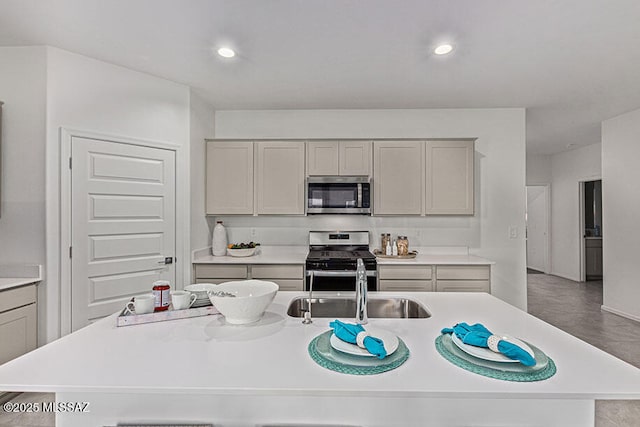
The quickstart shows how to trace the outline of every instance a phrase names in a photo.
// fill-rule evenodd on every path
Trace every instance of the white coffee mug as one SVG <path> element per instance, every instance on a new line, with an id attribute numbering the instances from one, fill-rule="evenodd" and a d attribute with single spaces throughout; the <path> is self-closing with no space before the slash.
<path id="1" fill-rule="evenodd" d="M 133 314 L 140 314 L 153 313 L 155 306 L 155 299 L 154 295 L 150 294 L 146 294 L 142 295 L 134 296 L 134 301 L 127 303 L 126 307 L 126 311 Z"/>
<path id="2" fill-rule="evenodd" d="M 190 308 L 196 300 L 197 296 L 191 292 L 178 290 L 171 292 L 171 298 L 174 311 L 175 310 L 180 310 Z"/>

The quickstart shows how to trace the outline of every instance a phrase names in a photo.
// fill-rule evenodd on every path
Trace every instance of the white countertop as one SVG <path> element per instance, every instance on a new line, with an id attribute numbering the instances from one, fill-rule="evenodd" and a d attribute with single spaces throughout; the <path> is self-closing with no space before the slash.
<path id="1" fill-rule="evenodd" d="M 211 247 L 193 251 L 192 255 L 192 262 L 200 264 L 305 264 L 307 254 L 309 249 L 308 246 L 260 246 L 255 255 L 248 257 L 216 256 L 211 255 Z"/>
<path id="2" fill-rule="evenodd" d="M 369 325 L 391 330 L 404 340 L 411 352 L 409 360 L 397 369 L 379 375 L 359 376 L 340 374 L 320 367 L 307 354 L 307 345 L 316 336 L 327 330 L 330 319 L 315 318 L 312 325 L 302 325 L 300 318 L 290 318 L 284 313 L 291 298 L 305 294 L 297 292 L 279 292 L 262 320 L 252 325 L 238 326 L 226 325 L 223 317 L 219 315 L 124 327 L 115 327 L 115 314 L 41 348 L 0 366 L 0 390 L 49 392 L 160 393 L 290 396 L 294 395 L 317 396 L 365 396 L 526 399 L 640 399 L 640 370 L 569 335 L 488 294 L 442 293 L 412 293 L 411 298 L 421 301 L 433 315 L 427 319 L 370 319 Z M 434 342 L 441 329 L 462 321 L 483 323 L 495 332 L 507 333 L 531 342 L 553 358 L 557 366 L 557 374 L 546 381 L 524 383 L 500 381 L 473 374 L 453 365 L 437 353 Z M 403 294 L 386 293 L 386 297 Z"/>
<path id="3" fill-rule="evenodd" d="M 0 265 L 0 291 L 8 290 L 17 287 L 40 282 L 42 279 L 42 265 L 20 264 L 8 264 L 6 265 Z"/>
<path id="4" fill-rule="evenodd" d="M 41 279 L 37 277 L 25 278 L 6 278 L 2 277 L 0 280 L 0 291 L 8 290 L 17 287 L 39 282 Z"/>
<path id="5" fill-rule="evenodd" d="M 474 255 L 443 255 L 421 254 L 419 251 L 415 259 L 405 259 L 383 258 L 377 257 L 376 260 L 378 265 L 491 265 L 496 263 Z"/>
<path id="6" fill-rule="evenodd" d="M 200 264 L 304 264 L 308 253 L 308 246 L 261 246 L 258 253 L 254 256 L 248 257 L 212 256 L 209 248 L 193 251 L 192 262 Z M 403 259 L 377 258 L 377 264 L 382 265 L 490 265 L 496 263 L 480 257 L 468 254 L 466 250 L 448 250 L 437 248 L 416 248 L 419 254 L 413 259 Z"/>

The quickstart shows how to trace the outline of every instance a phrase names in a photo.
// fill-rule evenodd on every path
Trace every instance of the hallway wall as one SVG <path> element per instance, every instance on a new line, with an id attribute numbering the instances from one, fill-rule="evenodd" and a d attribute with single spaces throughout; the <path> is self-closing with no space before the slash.
<path id="1" fill-rule="evenodd" d="M 601 161 L 601 143 L 584 147 L 551 156 L 552 187 L 551 192 L 551 247 L 552 256 L 551 273 L 556 275 L 576 281 L 580 281 L 580 249 L 582 230 L 580 230 L 579 182 L 587 180 L 600 179 L 602 174 Z"/>
<path id="2" fill-rule="evenodd" d="M 603 309 L 640 321 L 640 288 L 638 281 L 638 255 L 640 251 L 640 233 L 638 229 L 638 214 L 640 210 L 640 194 L 637 187 L 640 179 L 640 171 L 636 164 L 640 154 L 640 110 L 637 110 L 603 122 L 602 129 L 603 224 L 603 230 L 607 230 L 603 236 L 604 290 Z"/>

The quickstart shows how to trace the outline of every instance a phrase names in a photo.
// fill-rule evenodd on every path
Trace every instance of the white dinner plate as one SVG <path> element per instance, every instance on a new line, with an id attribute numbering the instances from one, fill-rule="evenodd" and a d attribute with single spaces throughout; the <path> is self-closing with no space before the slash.
<path id="1" fill-rule="evenodd" d="M 511 359 L 500 353 L 494 352 L 488 348 L 484 348 L 466 344 L 456 336 L 455 332 L 451 334 L 451 339 L 454 344 L 463 351 L 472 356 L 489 361 L 511 363 L 519 363 L 518 360 Z M 520 347 L 527 352 L 533 357 L 535 357 L 532 349 L 524 342 L 516 338 L 501 334 L 494 334 L 500 336 L 504 340 L 512 343 Z"/>
<path id="2" fill-rule="evenodd" d="M 334 334 L 332 334 L 330 338 L 330 344 L 335 350 L 352 355 L 368 357 L 376 357 L 376 355 L 370 353 L 364 348 L 359 347 L 355 344 L 353 344 L 343 341 Z M 387 356 L 392 354 L 397 350 L 399 343 L 397 336 L 391 332 L 387 330 L 375 328 L 366 328 L 366 331 L 373 337 L 379 338 L 383 340 L 384 347 L 387 352 Z"/>

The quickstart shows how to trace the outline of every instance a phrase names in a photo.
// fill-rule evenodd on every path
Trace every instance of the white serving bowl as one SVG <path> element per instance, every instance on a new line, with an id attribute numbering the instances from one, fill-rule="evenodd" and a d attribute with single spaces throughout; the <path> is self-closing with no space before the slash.
<path id="1" fill-rule="evenodd" d="M 253 256 L 256 251 L 256 247 L 252 248 L 248 248 L 234 249 L 228 248 L 227 251 L 228 255 L 234 257 L 244 257 Z"/>
<path id="2" fill-rule="evenodd" d="M 207 291 L 217 289 L 217 285 L 209 283 L 200 283 L 196 284 L 192 284 L 184 287 L 184 290 L 188 291 L 196 295 L 198 301 L 204 299 L 204 300 L 208 299 Z"/>
<path id="3" fill-rule="evenodd" d="M 268 281 L 256 280 L 243 280 L 221 283 L 215 287 L 215 291 L 222 291 L 235 295 L 235 297 L 225 296 L 217 296 L 211 292 L 208 292 L 209 298 L 211 302 L 225 317 L 227 323 L 234 324 L 246 324 L 255 322 L 261 319 L 266 309 L 270 304 L 278 291 L 279 287 L 276 283 Z"/>

